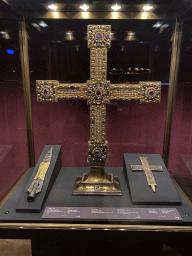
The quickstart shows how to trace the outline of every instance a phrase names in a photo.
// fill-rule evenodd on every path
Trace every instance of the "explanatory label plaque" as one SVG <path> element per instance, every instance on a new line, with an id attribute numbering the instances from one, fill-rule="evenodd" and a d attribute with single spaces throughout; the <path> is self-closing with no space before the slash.
<path id="1" fill-rule="evenodd" d="M 103 208 L 97 207 L 46 207 L 46 208 L 43 214 L 42 218 L 69 219 L 73 218 L 74 219 L 132 219 L 155 220 L 176 220 L 180 221 L 183 220 L 180 215 L 176 208 L 113 208 L 101 207 Z"/>

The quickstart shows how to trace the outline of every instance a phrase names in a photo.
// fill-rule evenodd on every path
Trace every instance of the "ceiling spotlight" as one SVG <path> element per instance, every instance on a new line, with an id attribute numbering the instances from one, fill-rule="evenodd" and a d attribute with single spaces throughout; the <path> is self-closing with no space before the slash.
<path id="1" fill-rule="evenodd" d="M 6 31 L 0 31 L 0 34 L 6 34 Z"/>
<path id="2" fill-rule="evenodd" d="M 73 33 L 69 32 L 66 32 L 66 35 L 71 35 Z"/>
<path id="3" fill-rule="evenodd" d="M 88 8 L 89 10 L 89 6 L 85 4 L 83 5 L 81 5 L 80 8 L 86 11 Z"/>
<path id="4" fill-rule="evenodd" d="M 149 5 L 147 5 L 142 8 L 146 11 L 150 11 L 149 10 L 153 9 L 153 7 Z"/>
<path id="5" fill-rule="evenodd" d="M 158 21 L 158 22 L 153 25 L 153 27 L 157 28 L 161 27 L 162 23 Z"/>
<path id="6" fill-rule="evenodd" d="M 44 21 L 40 21 L 39 24 L 41 27 L 47 27 L 48 26 Z"/>
<path id="7" fill-rule="evenodd" d="M 135 33 L 133 32 L 129 32 L 128 35 L 131 36 L 135 35 Z"/>
<path id="8" fill-rule="evenodd" d="M 143 41 L 139 41 L 141 42 L 137 42 L 140 43 L 145 43 Z"/>
<path id="9" fill-rule="evenodd" d="M 48 8 L 52 10 L 55 10 L 59 7 L 57 5 L 51 4 L 53 5 L 48 5 Z"/>
<path id="10" fill-rule="evenodd" d="M 110 8 L 113 9 L 115 11 L 116 11 L 122 8 L 120 7 L 122 6 L 120 6 L 116 4 L 117 5 L 114 5 Z"/>

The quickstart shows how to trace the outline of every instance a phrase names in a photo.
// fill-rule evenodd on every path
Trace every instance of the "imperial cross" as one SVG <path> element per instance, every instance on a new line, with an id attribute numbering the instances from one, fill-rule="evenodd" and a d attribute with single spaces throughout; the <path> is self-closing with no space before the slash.
<path id="1" fill-rule="evenodd" d="M 154 176 L 152 172 L 153 171 L 163 171 L 162 166 L 150 166 L 149 161 L 148 163 L 148 158 L 146 157 L 139 157 L 140 161 L 141 161 L 142 165 L 131 165 L 132 172 L 133 171 L 144 171 L 147 179 L 148 185 L 149 187 L 150 185 L 153 191 L 154 193 L 155 191 L 155 186 L 157 186 Z"/>
<path id="2" fill-rule="evenodd" d="M 114 177 L 113 174 L 109 174 L 105 173 L 104 168 L 107 158 L 108 141 L 106 139 L 106 132 L 105 128 L 106 122 L 106 104 L 109 104 L 111 100 L 137 100 L 141 103 L 160 103 L 161 87 L 161 82 L 140 82 L 137 84 L 111 84 L 109 80 L 107 80 L 107 48 L 110 48 L 111 42 L 111 25 L 87 25 L 88 37 L 88 48 L 90 48 L 90 79 L 85 83 L 67 84 L 69 83 L 60 83 L 55 80 L 48 80 L 44 81 L 40 80 L 36 80 L 37 96 L 38 102 L 47 101 L 57 102 L 58 100 L 69 99 L 87 99 L 87 102 L 90 106 L 90 141 L 88 141 L 88 158 L 87 160 L 90 164 L 90 172 L 85 174 L 81 177 L 77 177 L 72 194 L 75 195 L 122 195 L 120 187 L 120 183 L 118 177 Z"/>

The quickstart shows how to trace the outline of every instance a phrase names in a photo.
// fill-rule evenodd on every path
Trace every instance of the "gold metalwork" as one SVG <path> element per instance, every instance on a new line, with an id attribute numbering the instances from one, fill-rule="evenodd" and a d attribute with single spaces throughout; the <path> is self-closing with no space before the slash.
<path id="1" fill-rule="evenodd" d="M 111 174 L 106 174 L 104 170 L 105 162 L 107 162 L 107 152 L 108 142 L 106 139 L 106 104 L 109 104 L 111 100 L 137 100 L 141 103 L 159 103 L 160 101 L 161 87 L 160 82 L 139 82 L 139 84 L 128 84 L 112 85 L 108 79 L 107 81 L 107 48 L 109 48 L 111 44 L 111 25 L 88 25 L 87 29 L 88 33 L 88 48 L 90 48 L 90 80 L 85 84 L 74 83 L 70 84 L 66 83 L 60 83 L 55 80 L 37 80 L 37 101 L 49 101 L 56 102 L 62 99 L 87 99 L 87 103 L 90 104 L 90 139 L 88 142 L 88 158 L 87 160 L 90 164 L 90 173 L 85 174 L 81 177 L 77 177 L 73 191 L 73 195 L 93 195 L 121 195 L 119 179 Z"/>
<path id="2" fill-rule="evenodd" d="M 35 162 L 34 143 L 33 129 L 32 114 L 31 98 L 30 77 L 29 67 L 28 48 L 27 32 L 26 27 L 25 20 L 23 17 L 22 21 L 19 21 L 19 33 L 20 53 L 21 67 L 23 87 L 24 98 L 25 108 L 25 117 L 26 121 L 27 135 L 28 153 L 29 167 L 31 167 L 35 166 Z"/>
<path id="3" fill-rule="evenodd" d="M 35 177 L 34 179 L 40 178 L 40 179 L 44 180 L 45 176 L 46 173 L 49 167 L 52 155 L 52 152 L 53 148 L 52 146 L 45 156 L 43 160 L 40 164 L 38 168 L 38 172 L 37 172 Z"/>
<path id="4" fill-rule="evenodd" d="M 87 97 L 87 84 L 77 84 L 59 83 L 58 81 L 54 80 L 48 80 L 44 81 L 40 80 L 37 80 L 37 93 L 38 101 L 47 101 L 58 102 L 58 100 L 69 99 L 78 99 L 76 98 L 82 99 L 86 99 Z"/>
<path id="5" fill-rule="evenodd" d="M 118 100 L 137 100 L 141 103 L 158 103 L 160 102 L 161 88 L 160 86 L 161 82 L 152 82 L 148 81 L 150 82 L 139 82 L 139 84 L 123 84 L 111 85 L 110 89 L 111 89 L 110 95 L 110 99 L 113 100 L 113 99 Z"/>
<path id="6" fill-rule="evenodd" d="M 113 174 L 111 174 L 105 173 L 104 166 L 104 162 L 103 164 L 92 161 L 94 162 L 90 164 L 90 172 L 85 174 L 84 173 L 82 177 L 77 177 L 73 191 L 73 195 L 122 195 L 119 181 L 118 177 L 113 176 Z"/>
<path id="7" fill-rule="evenodd" d="M 155 191 L 155 186 L 157 186 L 154 176 L 152 172 L 153 171 L 163 171 L 162 166 L 150 166 L 149 161 L 148 163 L 148 158 L 146 157 L 139 157 L 140 161 L 141 161 L 142 165 L 131 165 L 132 171 L 144 171 L 145 173 L 145 174 L 148 184 L 149 187 L 150 185 L 153 191 L 154 193 Z"/>
<path id="8" fill-rule="evenodd" d="M 41 162 L 39 166 L 38 171 L 34 179 L 40 178 L 40 179 L 44 180 L 45 176 L 46 173 L 49 167 L 50 163 L 51 162 Z"/>
<path id="9" fill-rule="evenodd" d="M 51 147 L 47 154 L 45 156 L 43 160 L 40 164 L 38 168 L 38 170 L 29 188 L 27 189 L 29 193 L 30 193 L 28 197 L 27 196 L 28 201 L 34 201 L 34 198 L 37 193 L 41 192 L 43 184 L 43 182 L 45 178 L 45 176 L 50 165 L 50 159 L 51 161 L 53 147 Z"/>
<path id="10" fill-rule="evenodd" d="M 110 231 L 108 230 L 114 231 L 112 230 L 121 231 L 138 231 L 136 232 L 144 231 L 165 232 L 192 232 L 192 227 L 190 226 L 183 226 L 177 225 L 173 226 L 157 225 L 136 225 L 138 224 L 131 225 L 109 224 L 78 224 L 74 223 L 70 224 L 66 223 L 25 223 L 7 223 L 3 222 L 5 223 L 0 223 L 0 228 L 3 229 L 16 229 L 20 230 L 24 229 L 35 230 L 41 229 L 50 230 L 101 230 Z"/>

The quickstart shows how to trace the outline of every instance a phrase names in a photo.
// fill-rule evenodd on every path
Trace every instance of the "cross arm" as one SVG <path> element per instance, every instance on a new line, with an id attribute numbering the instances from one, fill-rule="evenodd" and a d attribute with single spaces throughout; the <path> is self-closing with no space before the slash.
<path id="1" fill-rule="evenodd" d="M 157 81 L 159 82 L 140 82 L 137 84 L 111 84 L 110 87 L 110 100 L 139 100 L 140 103 L 160 103 L 161 91 L 161 82 Z"/>
<path id="2" fill-rule="evenodd" d="M 71 84 L 65 83 L 59 83 L 59 81 L 55 80 L 36 80 L 36 85 L 37 99 L 39 102 L 44 101 L 58 102 L 58 100 L 69 99 L 87 99 L 87 84 L 81 83 L 69 83 Z"/>
<path id="3" fill-rule="evenodd" d="M 144 171 L 144 167 L 141 165 L 131 165 L 132 172 L 133 171 Z M 163 171 L 163 170 L 162 166 L 157 165 L 153 166 L 154 165 L 150 166 L 151 170 L 154 171 Z"/>

